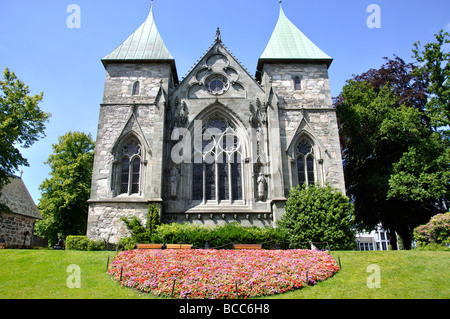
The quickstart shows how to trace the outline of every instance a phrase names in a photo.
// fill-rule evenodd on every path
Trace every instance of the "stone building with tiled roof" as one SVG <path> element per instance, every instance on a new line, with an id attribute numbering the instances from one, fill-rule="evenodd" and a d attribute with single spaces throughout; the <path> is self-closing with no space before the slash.
<path id="1" fill-rule="evenodd" d="M 10 183 L 3 187 L 1 193 L 0 202 L 8 207 L 11 212 L 2 212 L 0 219 L 0 239 L 2 236 L 8 246 L 28 246 L 32 245 L 35 221 L 43 219 L 26 187 L 22 179 L 18 177 L 12 177 Z"/>

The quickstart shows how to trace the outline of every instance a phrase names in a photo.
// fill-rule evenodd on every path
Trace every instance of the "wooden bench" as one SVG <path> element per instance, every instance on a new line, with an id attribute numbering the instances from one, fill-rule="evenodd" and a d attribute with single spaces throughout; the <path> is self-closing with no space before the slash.
<path id="1" fill-rule="evenodd" d="M 238 250 L 261 250 L 262 248 L 262 244 L 233 244 L 233 249 Z"/>
<path id="2" fill-rule="evenodd" d="M 168 249 L 192 249 L 193 244 L 167 244 L 166 247 Z"/>
<path id="3" fill-rule="evenodd" d="M 192 249 L 192 246 L 194 245 L 188 244 L 166 244 L 164 248 L 169 249 Z M 137 249 L 163 249 L 164 244 L 137 244 Z"/>
<path id="4" fill-rule="evenodd" d="M 137 244 L 137 249 L 162 249 L 163 244 Z"/>

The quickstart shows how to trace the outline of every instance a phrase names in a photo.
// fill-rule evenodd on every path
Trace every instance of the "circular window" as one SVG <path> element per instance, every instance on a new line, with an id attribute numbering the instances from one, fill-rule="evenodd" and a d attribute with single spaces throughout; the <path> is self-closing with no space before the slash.
<path id="1" fill-rule="evenodd" d="M 213 75 L 208 78 L 207 82 L 208 92 L 211 94 L 217 95 L 222 94 L 228 89 L 228 82 L 226 78 L 224 76 L 220 75 Z"/>

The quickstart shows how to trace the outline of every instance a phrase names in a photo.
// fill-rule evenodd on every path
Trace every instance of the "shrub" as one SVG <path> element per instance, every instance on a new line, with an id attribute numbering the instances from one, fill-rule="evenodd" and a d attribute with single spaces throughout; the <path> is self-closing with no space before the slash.
<path id="1" fill-rule="evenodd" d="M 349 199 L 340 192 L 328 186 L 324 187 L 310 185 L 307 187 L 303 186 L 299 186 L 291 191 L 285 205 L 285 212 L 278 224 L 282 231 L 286 233 L 287 240 L 291 242 L 290 248 L 309 248 L 309 241 L 316 242 L 327 242 L 332 250 L 342 250 L 353 249 L 355 245 L 355 236 L 352 230 L 353 222 L 353 206 L 349 201 Z"/>
<path id="2" fill-rule="evenodd" d="M 141 222 L 137 217 L 133 217 L 130 219 L 123 217 L 121 219 L 126 225 L 128 229 L 131 233 L 131 237 L 134 242 L 142 243 L 146 243 L 151 242 L 157 228 L 160 223 L 159 220 L 159 208 L 158 208 L 150 204 L 148 208 L 147 221 L 146 226 L 143 226 Z"/>
<path id="3" fill-rule="evenodd" d="M 100 250 L 104 250 L 105 248 L 105 242 L 102 240 L 93 240 L 89 239 L 85 236 L 67 236 L 65 246 L 67 250 L 79 250 L 84 251 L 88 250 L 91 251 Z"/>
<path id="4" fill-rule="evenodd" d="M 142 231 L 142 226 L 137 218 L 132 220 L 128 225 L 132 225 L 134 228 L 133 236 L 126 238 L 120 240 L 120 247 L 126 249 L 132 249 L 135 243 L 154 243 L 177 244 L 183 243 L 187 244 L 191 244 L 195 247 L 204 247 L 207 240 L 211 247 L 217 247 L 227 249 L 231 249 L 231 243 L 249 244 L 266 243 L 262 248 L 271 248 L 272 244 L 275 242 L 284 240 L 284 235 L 281 230 L 270 227 L 249 227 L 243 226 L 237 223 L 232 223 L 219 226 L 206 226 L 191 224 L 180 224 L 176 223 L 159 225 L 151 236 L 139 236 L 139 231 L 136 235 L 136 230 Z"/>
<path id="5" fill-rule="evenodd" d="M 119 241 L 117 249 L 120 250 L 131 250 L 135 248 L 136 244 L 136 240 L 135 240 L 131 237 L 124 237 L 126 238 L 121 238 Z"/>
<path id="6" fill-rule="evenodd" d="M 88 243 L 87 248 L 88 251 L 98 251 L 105 250 L 106 246 L 106 244 L 104 240 L 92 240 L 88 239 Z"/>
<path id="7" fill-rule="evenodd" d="M 85 236 L 67 236 L 65 244 L 66 249 L 69 250 L 87 250 L 89 239 Z"/>
<path id="8" fill-rule="evenodd" d="M 438 214 L 432 217 L 428 223 L 424 225 L 417 226 L 414 230 L 414 238 L 418 245 L 433 245 L 437 244 L 440 245 L 446 244 L 450 244 L 450 212 L 443 214 Z"/>

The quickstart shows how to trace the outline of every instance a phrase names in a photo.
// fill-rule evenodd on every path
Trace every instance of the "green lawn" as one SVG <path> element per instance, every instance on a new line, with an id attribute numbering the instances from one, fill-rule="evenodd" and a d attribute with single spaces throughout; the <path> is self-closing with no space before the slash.
<path id="1" fill-rule="evenodd" d="M 358 299 L 363 298 L 369 299 L 380 298 L 441 298 L 450 299 L 450 252 L 440 251 L 406 251 L 372 252 L 340 251 L 332 253 L 335 258 L 340 257 L 342 266 L 342 270 L 328 280 L 317 285 L 281 295 L 273 296 L 269 298 L 309 299 L 340 298 Z M 53 298 L 74 299 L 151 298 L 157 298 L 149 294 L 140 293 L 131 289 L 121 287 L 117 282 L 113 281 L 105 271 L 107 256 L 114 257 L 115 252 L 91 252 L 40 250 L 0 250 L 0 289 L 3 298 L 10 299 L 21 298 L 37 298 L 48 299 Z M 72 274 L 67 272 L 67 267 L 72 264 L 79 265 L 81 272 L 81 288 L 68 288 L 67 279 Z M 380 270 L 380 282 L 381 288 L 367 288 L 367 278 L 374 273 L 367 272 L 367 266 L 372 264 L 378 265 Z"/>

